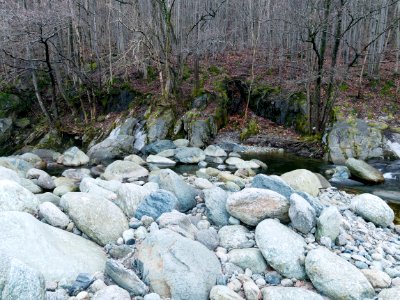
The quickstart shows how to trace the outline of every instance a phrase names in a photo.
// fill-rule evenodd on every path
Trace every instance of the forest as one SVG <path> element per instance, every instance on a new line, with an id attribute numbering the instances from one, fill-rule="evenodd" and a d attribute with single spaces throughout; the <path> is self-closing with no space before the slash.
<path id="1" fill-rule="evenodd" d="M 0 88 L 4 91 L 31 91 L 41 115 L 52 128 L 60 121 L 60 115 L 79 115 L 87 125 L 101 115 L 102 97 L 116 87 L 129 86 L 151 95 L 150 105 L 177 108 L 204 92 L 215 89 L 209 79 L 218 64 L 228 66 L 223 71 L 229 76 L 239 76 L 245 82 L 248 99 L 259 84 L 271 85 L 271 76 L 275 85 L 288 86 L 293 90 L 303 92 L 307 101 L 307 132 L 314 134 L 322 133 L 334 117 L 335 105 L 338 94 L 350 85 L 355 90 L 352 96 L 362 100 L 365 81 L 379 80 L 383 77 L 395 78 L 390 84 L 395 85 L 400 66 L 400 1 L 394 0 L 152 0 L 1 0 L 0 5 Z"/>

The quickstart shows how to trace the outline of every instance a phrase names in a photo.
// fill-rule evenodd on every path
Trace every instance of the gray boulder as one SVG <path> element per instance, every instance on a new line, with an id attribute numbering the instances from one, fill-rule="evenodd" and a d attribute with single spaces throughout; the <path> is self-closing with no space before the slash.
<path id="1" fill-rule="evenodd" d="M 292 194 L 289 201 L 290 201 L 289 216 L 293 227 L 299 231 L 305 234 L 309 233 L 316 224 L 316 214 L 315 210 L 304 198 L 297 194 Z"/>
<path id="2" fill-rule="evenodd" d="M 68 193 L 61 197 L 61 205 L 77 227 L 88 236 L 100 245 L 103 246 L 110 242 L 115 242 L 122 234 L 124 230 L 128 229 L 128 223 L 124 214 L 118 206 L 104 198 L 85 193 Z"/>
<path id="3" fill-rule="evenodd" d="M 139 205 L 135 213 L 135 217 L 140 220 L 144 216 L 150 216 L 155 220 L 165 212 L 169 212 L 177 208 L 179 205 L 178 199 L 175 196 L 175 195 L 168 191 L 160 189 L 150 194 L 146 197 L 144 199 Z"/>
<path id="4" fill-rule="evenodd" d="M 64 152 L 63 155 L 62 164 L 66 166 L 70 166 L 74 167 L 78 166 L 85 165 L 90 162 L 89 161 L 89 157 L 82 151 L 78 148 L 76 147 L 72 147 Z"/>
<path id="5" fill-rule="evenodd" d="M 285 182 L 295 190 L 305 192 L 313 196 L 317 196 L 319 193 L 319 191 L 322 187 L 321 183 L 318 177 L 312 172 L 305 169 L 299 169 L 293 171 L 282 174 L 281 177 Z"/>
<path id="6" fill-rule="evenodd" d="M 303 288 L 291 287 L 266 287 L 261 290 L 264 299 L 273 300 L 286 300 L 290 299 L 307 300 L 324 300 L 323 297 L 316 293 Z"/>
<path id="7" fill-rule="evenodd" d="M 319 241 L 323 237 L 329 237 L 333 242 L 337 238 L 340 232 L 340 226 L 342 222 L 342 216 L 338 210 L 335 206 L 331 206 L 324 209 L 321 214 L 317 221 L 317 226 L 316 237 Z"/>
<path id="8" fill-rule="evenodd" d="M 0 258 L 0 299 L 8 300 L 45 300 L 45 282 L 42 274 L 17 259 L 1 255 Z"/>
<path id="9" fill-rule="evenodd" d="M 149 173 L 147 169 L 133 162 L 129 161 L 124 161 L 118 160 L 107 166 L 107 167 L 102 177 L 107 180 L 112 180 L 123 181 L 129 179 L 136 179 L 148 176 Z"/>
<path id="10" fill-rule="evenodd" d="M 7 180 L 0 180 L 0 211 L 20 211 L 27 212 L 33 214 L 37 213 L 39 202 L 35 195 L 17 183 L 13 181 Z"/>
<path id="11" fill-rule="evenodd" d="M 256 242 L 268 264 L 285 277 L 301 279 L 305 278 L 305 271 L 301 259 L 303 257 L 306 245 L 307 245 L 302 237 L 287 227 L 279 223 L 279 221 L 272 219 L 262 221 L 256 228 L 255 235 Z"/>
<path id="12" fill-rule="evenodd" d="M 309 252 L 305 261 L 305 266 L 307 274 L 316 289 L 323 294 L 334 299 L 365 299 L 374 298 L 375 294 L 374 289 L 362 273 L 355 266 L 323 247 L 321 247 Z"/>
<path id="13" fill-rule="evenodd" d="M 132 296 L 143 296 L 148 292 L 148 288 L 139 278 L 133 271 L 126 268 L 119 262 L 115 260 L 108 259 L 105 266 L 105 274 L 109 276 L 116 284 L 129 292 Z"/>
<path id="14" fill-rule="evenodd" d="M 162 297 L 180 300 L 192 299 L 194 294 L 198 300 L 207 300 L 212 287 L 216 284 L 218 276 L 221 274 L 221 265 L 214 253 L 198 242 L 185 238 L 178 234 L 166 229 L 161 229 L 150 234 L 137 249 L 137 257 L 142 267 L 142 272 L 145 282 L 149 283 L 151 289 Z"/>
<path id="15" fill-rule="evenodd" d="M 63 229 L 67 227 L 70 221 L 69 219 L 57 206 L 50 202 L 44 202 L 39 205 L 39 217 L 47 223 L 55 227 L 58 227 Z"/>
<path id="16" fill-rule="evenodd" d="M 207 213 L 209 218 L 214 224 L 218 226 L 222 226 L 227 225 L 230 216 L 226 208 L 226 202 L 228 198 L 228 194 L 222 189 L 218 187 L 213 187 L 215 188 L 207 189 L 203 190 L 204 194 L 205 204 L 207 208 Z"/>
<path id="17" fill-rule="evenodd" d="M 372 158 L 382 158 L 384 154 L 383 147 L 383 143 L 384 139 L 381 131 L 377 128 L 368 125 L 365 121 L 357 119 L 356 121 L 340 122 L 335 123 L 330 133 L 329 133 L 327 141 L 329 150 L 329 160 L 336 164 L 342 164 L 349 158 L 356 158 L 364 160 Z"/>
<path id="18" fill-rule="evenodd" d="M 148 184 L 141 186 L 137 185 L 133 183 L 128 183 L 124 184 L 121 184 L 116 192 L 118 198 L 113 202 L 122 209 L 126 216 L 131 217 L 135 215 L 137 208 L 142 201 L 149 195 L 153 192 L 157 190 L 157 187 L 154 187 Z"/>
<path id="19" fill-rule="evenodd" d="M 206 159 L 204 152 L 204 151 L 198 148 L 192 147 L 185 147 L 183 148 L 178 148 L 175 152 L 175 158 L 180 162 L 186 164 L 195 164 Z"/>
<path id="20" fill-rule="evenodd" d="M 17 157 L 0 157 L 0 166 L 2 166 L 10 169 L 15 171 L 20 177 L 25 178 L 28 171 L 28 170 L 33 168 L 34 166 L 26 161 Z"/>
<path id="21" fill-rule="evenodd" d="M 11 169 L 1 166 L 0 167 L 0 180 L 8 180 L 13 181 L 19 184 L 21 184 L 21 179 L 16 172 Z"/>
<path id="22" fill-rule="evenodd" d="M 171 149 L 175 149 L 177 146 L 170 140 L 159 140 L 149 144 L 143 148 L 142 152 L 145 154 L 151 154 L 155 155 L 163 151 Z"/>
<path id="23" fill-rule="evenodd" d="M 228 225 L 230 226 L 225 226 L 220 229 L 218 233 L 220 240 L 220 246 L 227 249 L 248 248 L 252 247 L 253 245 L 249 240 L 248 236 L 250 232 L 247 228 L 241 225 Z"/>
<path id="24" fill-rule="evenodd" d="M 227 211 L 233 216 L 248 225 L 255 226 L 261 221 L 267 218 L 277 218 L 284 222 L 288 222 L 289 220 L 288 216 L 289 202 L 285 197 L 271 190 L 252 188 L 246 188 L 241 191 L 231 194 L 228 198 L 226 205 Z"/>
<path id="25" fill-rule="evenodd" d="M 363 193 L 365 194 L 358 195 L 353 198 L 351 202 L 351 207 L 354 212 L 361 216 L 368 221 L 370 221 L 379 226 L 386 227 L 393 223 L 394 217 L 394 212 L 386 202 L 377 196 L 367 193 Z"/>
<path id="26" fill-rule="evenodd" d="M 252 187 L 255 188 L 269 189 L 278 193 L 289 199 L 291 195 L 294 191 L 281 177 L 274 175 L 272 175 L 268 176 L 263 174 L 259 174 L 254 177 L 254 178 L 252 182 Z"/>
<path id="27" fill-rule="evenodd" d="M 172 192 L 176 196 L 179 202 L 179 210 L 183 212 L 193 208 L 196 204 L 195 197 L 199 194 L 193 187 L 188 184 L 176 173 L 169 169 L 165 169 L 160 171 L 157 175 L 151 179 L 154 182 L 158 183 L 160 188 Z"/>
<path id="28" fill-rule="evenodd" d="M 0 212 L 0 241 L 0 253 L 19 260 L 36 270 L 42 273 L 47 281 L 60 280 L 64 278 L 68 280 L 75 280 L 78 274 L 83 273 L 93 273 L 104 270 L 106 258 L 105 254 L 101 248 L 95 244 L 79 236 L 43 223 L 39 221 L 29 214 L 21 212 Z"/>
<path id="29" fill-rule="evenodd" d="M 90 162 L 93 164 L 109 163 L 113 160 L 122 158 L 134 152 L 134 145 L 135 137 L 128 135 L 119 135 L 112 138 L 108 138 L 101 142 L 93 146 L 89 149 L 87 154 L 90 158 Z"/>
<path id="30" fill-rule="evenodd" d="M 26 177 L 28 179 L 35 179 L 35 181 L 37 185 L 44 189 L 51 190 L 55 188 L 56 187 L 54 182 L 51 176 L 47 173 L 45 171 L 33 168 L 34 169 L 31 169 L 27 172 Z"/>
<path id="31" fill-rule="evenodd" d="M 384 300 L 400 300 L 400 287 L 392 287 L 394 288 L 384 289 L 378 294 L 378 298 Z"/>
<path id="32" fill-rule="evenodd" d="M 261 274 L 259 273 L 264 273 L 267 268 L 267 264 L 260 250 L 255 248 L 246 248 L 244 249 L 233 249 L 228 253 L 229 261 L 230 262 L 244 269 L 248 268 L 254 273 Z"/>
<path id="33" fill-rule="evenodd" d="M 211 227 L 212 228 L 204 229 L 200 230 L 195 233 L 195 240 L 206 246 L 209 250 L 214 250 L 218 247 L 219 243 L 219 237 L 217 232 L 215 229 Z"/>
<path id="34" fill-rule="evenodd" d="M 384 182 L 385 179 L 384 179 L 383 175 L 380 171 L 361 160 L 358 160 L 353 158 L 349 158 L 346 162 L 346 167 L 350 170 L 351 174 L 351 175 L 364 181 L 369 183 L 378 184 Z"/>

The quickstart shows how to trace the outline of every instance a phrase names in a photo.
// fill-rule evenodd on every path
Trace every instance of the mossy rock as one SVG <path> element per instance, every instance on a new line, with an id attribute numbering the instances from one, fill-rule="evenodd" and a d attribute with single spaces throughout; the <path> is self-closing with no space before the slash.
<path id="1" fill-rule="evenodd" d="M 147 135 L 149 143 L 159 140 L 164 139 L 172 134 L 174 124 L 175 120 L 175 115 L 172 109 L 168 108 L 166 109 L 161 107 L 157 107 L 149 111 L 146 125 L 148 135 Z"/>
<path id="2" fill-rule="evenodd" d="M 29 119 L 27 118 L 23 118 L 19 119 L 16 119 L 14 123 L 16 127 L 20 128 L 24 128 L 28 127 L 31 123 Z"/>
<path id="3" fill-rule="evenodd" d="M 16 95 L 7 93 L 0 93 L 0 117 L 6 117 L 13 112 L 18 112 L 21 110 L 22 102 L 20 98 Z"/>

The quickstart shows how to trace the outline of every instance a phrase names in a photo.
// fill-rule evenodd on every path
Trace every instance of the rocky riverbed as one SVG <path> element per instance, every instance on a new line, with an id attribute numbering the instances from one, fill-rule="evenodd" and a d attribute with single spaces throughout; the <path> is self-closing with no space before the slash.
<path id="1" fill-rule="evenodd" d="M 230 300 L 239 299 L 400 299 L 400 229 L 393 224 L 394 212 L 380 197 L 368 193 L 353 195 L 335 188 L 322 176 L 305 169 L 292 170 L 279 176 L 258 174 L 260 170 L 268 174 L 268 165 L 258 160 L 241 159 L 237 145 L 211 145 L 204 149 L 190 147 L 187 140 L 162 140 L 143 147 L 141 155 L 127 153 L 107 165 L 98 165 L 109 153 L 99 146 L 86 154 L 74 146 L 62 154 L 44 149 L 0 159 L 0 291 L 1 299 L 63 300 L 194 299 Z M 347 171 L 365 181 L 380 182 L 384 179 L 381 173 L 362 161 L 348 160 L 347 166 L 331 171 L 337 175 Z M 195 174 L 178 174 L 172 170 L 178 165 L 198 165 Z M 55 169 L 63 171 L 61 175 L 49 176 Z"/>

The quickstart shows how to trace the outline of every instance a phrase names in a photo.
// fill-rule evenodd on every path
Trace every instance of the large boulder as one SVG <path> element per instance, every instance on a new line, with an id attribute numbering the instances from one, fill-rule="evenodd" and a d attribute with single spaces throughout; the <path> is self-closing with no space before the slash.
<path id="1" fill-rule="evenodd" d="M 18 259 L 34 269 L 42 273 L 47 281 L 66 279 L 73 280 L 81 273 L 88 273 L 92 274 L 98 271 L 103 271 L 106 260 L 106 256 L 102 249 L 94 243 L 74 234 L 68 232 L 43 223 L 39 221 L 29 214 L 21 212 L 0 212 L 0 241 L 0 253 L 9 257 Z"/>
<path id="2" fill-rule="evenodd" d="M 45 281 L 41 273 L 25 264 L 17 259 L 1 255 L 0 258 L 0 299 L 19 300 L 45 300 Z"/>
<path id="3" fill-rule="evenodd" d="M 34 167 L 32 164 L 22 159 L 15 157 L 0 157 L 0 166 L 1 166 L 14 170 L 20 177 L 25 178 L 28 171 Z"/>
<path id="4" fill-rule="evenodd" d="M 55 188 L 55 184 L 54 181 L 50 175 L 44 171 L 39 169 L 33 168 L 34 169 L 30 169 L 25 176 L 29 179 L 35 179 L 38 186 L 39 186 L 44 189 L 51 190 Z"/>
<path id="5" fill-rule="evenodd" d="M 400 287 L 392 287 L 394 288 L 384 289 L 378 294 L 378 298 L 384 300 L 399 300 L 400 298 Z"/>
<path id="6" fill-rule="evenodd" d="M 137 258 L 141 265 L 144 281 L 149 283 L 152 290 L 164 298 L 171 298 L 177 300 L 181 300 L 192 299 L 195 294 L 197 299 L 208 299 L 211 288 L 216 284 L 217 278 L 221 273 L 221 266 L 219 261 L 215 254 L 200 243 L 193 241 L 167 229 L 161 229 L 150 234 L 137 249 Z"/>
<path id="7" fill-rule="evenodd" d="M 21 179 L 15 171 L 11 169 L 1 166 L 0 167 L 0 180 L 8 180 L 13 181 L 19 184 L 21 184 Z"/>
<path id="8" fill-rule="evenodd" d="M 271 190 L 276 192 L 282 195 L 288 199 L 289 199 L 291 195 L 294 191 L 282 178 L 276 175 L 272 175 L 268 176 L 263 174 L 259 174 L 254 177 L 254 178 L 252 182 L 252 187 L 255 188 L 261 188 Z"/>
<path id="9" fill-rule="evenodd" d="M 209 145 L 204 151 L 204 152 L 206 156 L 217 157 L 226 157 L 227 155 L 226 151 L 224 150 L 220 147 L 216 145 Z"/>
<path id="10" fill-rule="evenodd" d="M 321 247 L 310 251 L 306 257 L 305 264 L 306 271 L 308 276 L 316 289 L 323 294 L 333 299 L 365 299 L 374 298 L 375 294 L 374 289 L 363 274 L 355 266 L 323 247 Z"/>
<path id="11" fill-rule="evenodd" d="M 157 190 L 157 188 L 147 184 L 143 186 L 140 186 L 133 183 L 125 183 L 127 184 L 122 184 L 116 192 L 118 198 L 113 202 L 122 209 L 126 216 L 131 217 L 135 215 L 136 210 L 141 202 L 149 195 L 153 192 Z"/>
<path id="12" fill-rule="evenodd" d="M 198 148 L 192 147 L 186 147 L 182 148 L 178 148 L 175 152 L 175 158 L 180 162 L 186 164 L 193 164 L 198 163 L 201 161 L 205 160 L 205 156 L 204 151 Z"/>
<path id="13" fill-rule="evenodd" d="M 222 189 L 218 187 L 203 190 L 205 203 L 207 210 L 207 214 L 209 218 L 215 225 L 219 226 L 223 226 L 228 224 L 229 218 L 230 216 L 226 208 L 226 202 L 228 198 L 227 192 Z"/>
<path id="14" fill-rule="evenodd" d="M 155 155 L 167 150 L 175 149 L 177 147 L 172 140 L 158 140 L 156 141 L 151 143 L 146 146 L 142 149 L 142 152 L 145 154 L 150 154 Z"/>
<path id="15" fill-rule="evenodd" d="M 378 184 L 384 182 L 384 178 L 382 173 L 378 170 L 365 162 L 361 160 L 358 160 L 353 158 L 349 158 L 346 162 L 346 166 L 350 171 L 352 176 L 353 176 L 366 182 L 374 184 Z"/>
<path id="16" fill-rule="evenodd" d="M 309 233 L 316 225 L 316 214 L 315 210 L 304 198 L 297 194 L 292 194 L 290 198 L 289 218 L 290 218 L 293 228 L 305 234 Z"/>
<path id="17" fill-rule="evenodd" d="M 85 165 L 89 162 L 89 157 L 82 151 L 78 148 L 74 146 L 63 153 L 62 160 L 62 164 L 66 166 L 70 166 L 74 167 L 78 166 Z"/>
<path id="18" fill-rule="evenodd" d="M 27 212 L 33 214 L 37 213 L 39 202 L 34 194 L 17 183 L 13 181 L 7 180 L 0 180 L 0 211 L 20 211 Z"/>
<path id="19" fill-rule="evenodd" d="M 284 222 L 288 222 L 289 220 L 288 216 L 289 202 L 285 197 L 271 190 L 252 188 L 246 188 L 239 192 L 231 194 L 228 198 L 226 205 L 227 211 L 233 216 L 248 225 L 255 226 L 261 221 L 267 218 L 277 218 Z"/>
<path id="20" fill-rule="evenodd" d="M 365 193 L 354 197 L 351 202 L 351 207 L 354 212 L 361 216 L 368 221 L 370 221 L 379 226 L 386 227 L 393 223 L 394 217 L 394 212 L 386 202 L 377 196 Z"/>
<path id="21" fill-rule="evenodd" d="M 85 193 L 67 193 L 61 197 L 61 205 L 78 228 L 88 236 L 99 244 L 103 246 L 110 242 L 115 242 L 128 227 L 128 223 L 124 214 L 120 208 L 112 202 L 101 197 Z"/>
<path id="22" fill-rule="evenodd" d="M 285 300 L 289 299 L 308 300 L 324 300 L 324 298 L 318 294 L 314 292 L 302 288 L 292 287 L 274 287 L 270 286 L 272 287 L 267 287 L 262 289 L 263 299 L 274 300 Z"/>
<path id="23" fill-rule="evenodd" d="M 321 183 L 317 175 L 305 169 L 299 169 L 293 171 L 282 174 L 281 177 L 283 180 L 295 190 L 305 192 L 313 196 L 318 196 L 319 191 L 322 187 Z"/>
<path id="24" fill-rule="evenodd" d="M 302 237 L 287 227 L 283 225 L 276 220 L 272 219 L 267 219 L 258 224 L 256 228 L 255 235 L 256 242 L 268 264 L 285 277 L 302 279 L 305 278 L 305 271 L 301 259 L 303 257 L 306 245 L 307 245 Z"/>
<path id="25" fill-rule="evenodd" d="M 133 162 L 129 161 L 124 161 L 118 160 L 107 166 L 107 167 L 103 175 L 102 175 L 104 179 L 109 180 L 114 180 L 123 181 L 129 179 L 136 179 L 148 176 L 149 173 L 147 169 Z"/>
<path id="26" fill-rule="evenodd" d="M 172 192 L 176 196 L 179 202 L 179 210 L 183 212 L 187 211 L 193 208 L 196 204 L 195 197 L 199 194 L 193 187 L 188 184 L 176 173 L 169 169 L 165 169 L 160 171 L 157 175 L 152 178 L 151 180 L 159 184 L 159 188 Z"/>
<path id="27" fill-rule="evenodd" d="M 384 138 L 381 131 L 377 128 L 370 126 L 362 120 L 355 120 L 357 121 L 341 122 L 335 123 L 328 136 L 327 140 L 329 151 L 329 160 L 336 164 L 343 164 L 349 158 L 357 158 L 363 160 L 374 158 L 383 158 L 384 154 L 383 144 Z"/>
<path id="28" fill-rule="evenodd" d="M 178 207 L 179 205 L 178 199 L 176 198 L 174 194 L 168 191 L 160 189 L 148 195 L 139 205 L 135 213 L 135 217 L 140 220 L 144 216 L 149 216 L 156 219 L 164 213 L 166 212 L 170 212 Z"/>
<path id="29" fill-rule="evenodd" d="M 146 123 L 147 130 L 147 134 L 148 142 L 151 143 L 155 141 L 165 139 L 169 134 L 172 128 L 175 121 L 175 117 L 174 113 L 172 109 L 165 109 L 156 107 L 151 113 Z"/>
<path id="30" fill-rule="evenodd" d="M 120 135 L 110 138 L 110 137 L 97 144 L 96 144 L 89 149 L 87 154 L 90 158 L 90 163 L 95 164 L 108 163 L 115 159 L 119 159 L 134 152 L 134 145 L 135 137 L 128 135 Z"/>

